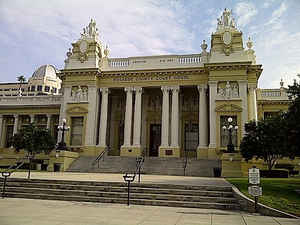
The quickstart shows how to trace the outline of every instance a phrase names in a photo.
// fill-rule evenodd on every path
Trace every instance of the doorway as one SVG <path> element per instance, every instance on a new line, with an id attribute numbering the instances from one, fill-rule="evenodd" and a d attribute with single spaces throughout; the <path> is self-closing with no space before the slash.
<path id="1" fill-rule="evenodd" d="M 194 123 L 185 123 L 185 131 L 184 152 L 185 156 L 189 158 L 194 158 L 198 155 L 197 154 L 196 150 L 198 146 L 198 137 L 199 139 L 198 130 L 198 124 Z"/>
<path id="2" fill-rule="evenodd" d="M 161 124 L 150 124 L 150 143 L 149 152 L 149 156 L 157 157 L 158 155 L 159 147 L 161 144 Z"/>

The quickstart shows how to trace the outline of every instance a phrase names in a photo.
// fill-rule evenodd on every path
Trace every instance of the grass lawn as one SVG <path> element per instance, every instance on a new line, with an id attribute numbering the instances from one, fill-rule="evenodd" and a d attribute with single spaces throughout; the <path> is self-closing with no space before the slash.
<path id="1" fill-rule="evenodd" d="M 263 191 L 263 195 L 259 198 L 259 202 L 263 204 L 283 211 L 289 213 L 300 216 L 300 194 L 295 192 L 295 190 L 300 190 L 300 178 L 262 178 L 260 186 L 261 186 Z M 234 185 L 244 194 L 249 197 L 253 199 L 248 193 L 248 178 L 227 178 L 227 181 Z"/>

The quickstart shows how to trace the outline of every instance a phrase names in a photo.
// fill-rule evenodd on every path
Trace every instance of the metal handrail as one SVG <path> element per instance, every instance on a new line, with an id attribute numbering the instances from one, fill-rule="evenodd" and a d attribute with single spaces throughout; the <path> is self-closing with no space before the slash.
<path id="1" fill-rule="evenodd" d="M 188 162 L 188 156 L 187 152 L 188 152 L 185 148 L 184 153 L 184 160 L 183 164 L 184 163 L 183 167 L 184 173 L 184 177 L 186 174 L 186 170 Z"/>
<path id="2" fill-rule="evenodd" d="M 22 160 L 21 164 L 17 165 L 16 169 L 15 167 L 14 169 L 12 168 L 16 166 L 14 165 L 16 164 L 12 165 L 11 166 L 1 173 L 4 178 L 2 190 L 2 198 L 4 198 L 5 194 L 5 190 L 7 179 L 12 174 L 23 165 L 24 165 L 25 161 L 28 158 L 22 158 L 23 162 Z M 18 163 L 20 159 L 17 159 L 19 160 L 15 163 Z"/>
<path id="3" fill-rule="evenodd" d="M 145 160 L 145 157 L 141 156 L 139 157 L 137 157 L 136 160 L 136 170 L 134 174 L 136 174 L 134 175 L 138 174 L 138 181 L 140 184 L 140 180 L 141 170 L 142 166 Z"/>
<path id="4" fill-rule="evenodd" d="M 98 169 L 100 165 L 99 164 L 101 159 L 103 158 L 104 161 L 104 157 L 105 153 L 109 152 L 110 151 L 110 147 L 107 147 L 103 150 L 105 151 L 102 151 L 92 163 L 92 167 L 93 166 L 97 163 L 98 163 Z"/>

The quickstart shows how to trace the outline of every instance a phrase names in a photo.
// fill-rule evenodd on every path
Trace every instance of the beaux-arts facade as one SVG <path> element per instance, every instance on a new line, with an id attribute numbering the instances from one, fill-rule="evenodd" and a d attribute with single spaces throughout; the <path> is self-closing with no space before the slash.
<path id="1" fill-rule="evenodd" d="M 233 135 L 233 140 L 236 150 L 244 133 L 244 125 L 247 121 L 256 119 L 287 109 L 289 102 L 282 82 L 281 89 L 257 90 L 257 83 L 262 71 L 262 65 L 256 64 L 255 55 L 250 38 L 246 42 L 247 48 L 244 48 L 242 32 L 238 30 L 229 10 L 225 10 L 218 21 L 217 28 L 211 37 L 211 50 L 207 51 L 207 44 L 203 41 L 200 54 L 184 55 L 171 55 L 119 58 L 109 58 L 109 50 L 103 46 L 99 39 L 95 21 L 91 21 L 83 31 L 79 40 L 72 44 L 72 48 L 68 50 L 64 69 L 57 71 L 54 67 L 47 65 L 41 67 L 31 79 L 21 87 L 17 84 L 1 84 L 3 90 L 9 86 L 17 88 L 16 94 L 6 92 L 0 96 L 0 146 L 3 154 L 8 154 L 9 139 L 22 126 L 31 122 L 35 122 L 50 129 L 57 137 L 56 127 L 65 117 L 70 130 L 66 134 L 65 140 L 70 149 L 78 155 L 97 155 L 107 147 L 111 148 L 109 154 L 119 156 L 137 156 L 142 155 L 162 157 L 182 157 L 187 151 L 189 156 L 204 159 L 220 159 L 228 142 L 228 134 L 222 128 L 228 117 L 232 117 L 238 129 Z M 43 84 L 39 88 L 36 80 L 51 81 L 59 85 L 51 85 L 46 96 Z M 42 91 L 44 95 L 37 95 L 36 89 Z M 61 90 L 56 92 L 60 85 L 60 81 L 56 76 L 61 79 Z M 60 133 L 57 141 L 61 139 Z"/>

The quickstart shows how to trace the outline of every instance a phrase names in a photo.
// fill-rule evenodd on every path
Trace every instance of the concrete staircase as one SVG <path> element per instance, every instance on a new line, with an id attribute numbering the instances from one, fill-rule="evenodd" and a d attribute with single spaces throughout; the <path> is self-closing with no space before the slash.
<path id="1" fill-rule="evenodd" d="M 125 183 L 111 182 L 78 181 L 56 180 L 52 180 L 34 179 L 30 180 L 17 178 L 9 178 L 7 182 L 6 192 L 5 197 L 57 200 L 111 203 L 118 203 L 127 204 L 127 187 Z M 225 209 L 235 210 L 239 208 L 237 201 L 233 196 L 231 186 L 198 186 L 186 185 L 133 183 L 131 186 L 131 204 L 142 205 L 168 206 L 173 207 L 202 208 Z M 0 184 L 3 185 L 3 179 L 0 179 Z"/>
<path id="2" fill-rule="evenodd" d="M 136 165 L 135 157 L 106 156 L 93 166 L 92 167 L 92 163 L 96 157 L 80 156 L 77 160 L 73 162 L 67 171 L 70 172 L 91 172 L 114 173 L 118 173 L 131 172 L 135 171 Z M 175 175 L 184 175 L 185 158 L 166 158 L 150 157 L 146 157 L 143 165 L 141 170 L 143 174 Z M 193 176 L 214 177 L 214 168 L 221 168 L 221 163 L 217 160 L 201 160 L 193 159 L 189 158 L 187 164 L 185 174 L 187 176 Z"/>

